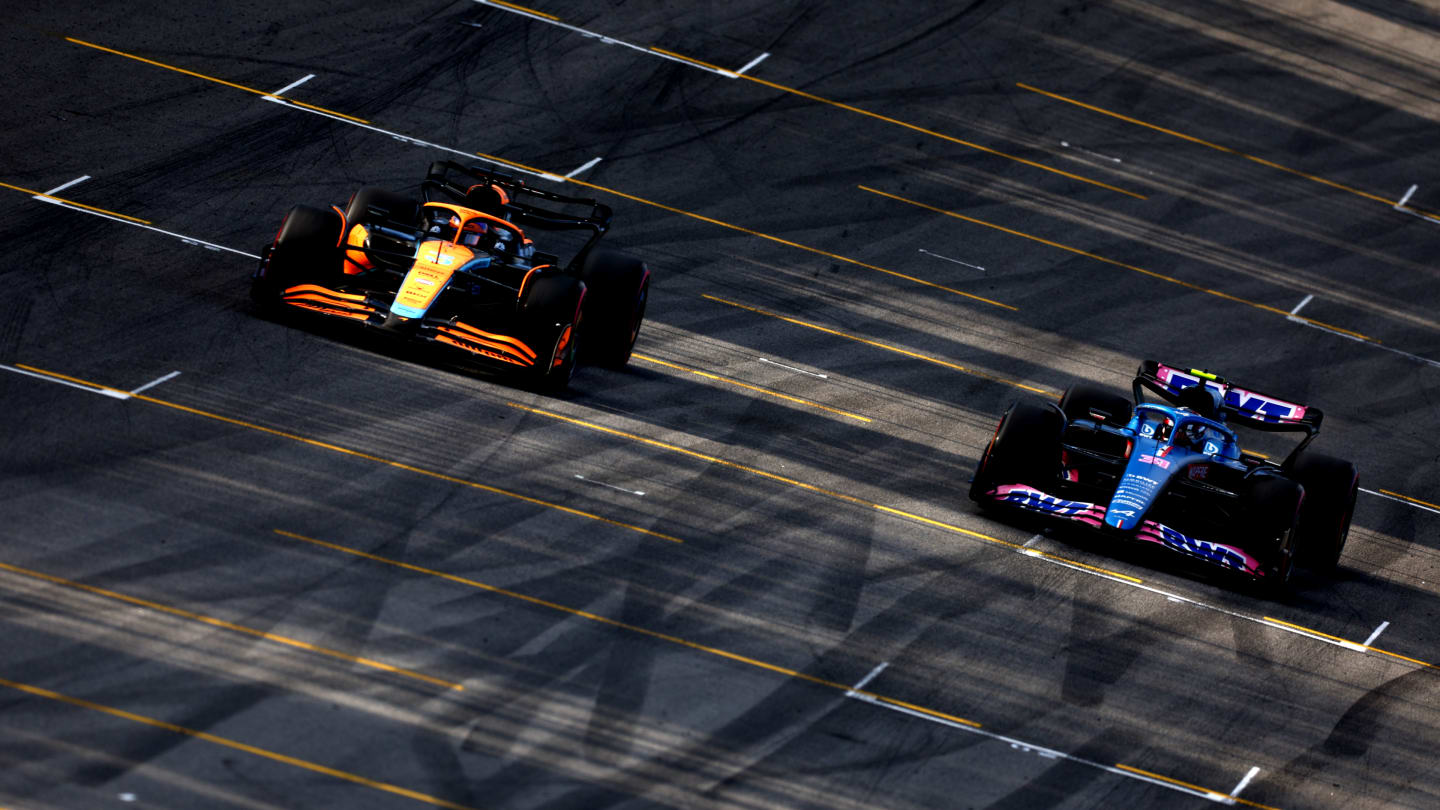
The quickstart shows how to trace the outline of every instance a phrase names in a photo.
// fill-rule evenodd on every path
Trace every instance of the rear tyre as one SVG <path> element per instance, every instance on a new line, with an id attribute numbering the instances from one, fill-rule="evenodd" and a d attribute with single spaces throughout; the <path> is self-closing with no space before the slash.
<path id="1" fill-rule="evenodd" d="M 1107 414 L 1107 423 L 1122 425 L 1127 424 L 1133 411 L 1133 406 L 1129 398 L 1099 387 L 1085 384 L 1079 384 L 1068 387 L 1059 404 L 1068 422 L 1080 419 L 1094 419 L 1091 409 Z"/>
<path id="2" fill-rule="evenodd" d="M 526 288 L 519 313 L 525 324 L 525 333 L 551 336 L 543 344 L 531 346 L 538 354 L 531 378 L 532 388 L 543 393 L 558 394 L 567 388 L 576 368 L 579 346 L 582 342 L 581 324 L 584 301 L 588 298 L 585 286 L 573 276 L 558 273 L 536 277 Z"/>
<path id="3" fill-rule="evenodd" d="M 419 223 L 419 204 L 416 200 L 388 190 L 376 187 L 363 187 L 352 196 L 347 206 L 345 215 L 346 223 L 352 225 L 362 219 L 370 218 L 370 208 L 376 208 L 384 212 L 386 220 L 399 225 L 413 226 Z"/>
<path id="4" fill-rule="evenodd" d="M 1302 487 L 1289 479 L 1277 476 L 1263 476 L 1253 479 L 1245 493 L 1245 520 L 1253 529 L 1255 538 L 1247 550 L 1266 550 L 1262 559 L 1265 575 L 1258 580 L 1259 588 L 1270 597 L 1279 597 L 1288 592 L 1290 579 L 1298 559 L 1304 548 L 1303 539 L 1297 529 L 1302 510 L 1309 499 Z"/>
<path id="5" fill-rule="evenodd" d="M 1323 454 L 1302 452 L 1289 473 L 1304 488 L 1306 495 L 1298 529 L 1301 552 L 1298 560 L 1300 565 L 1318 572 L 1329 572 L 1336 568 L 1349 532 L 1358 491 L 1358 470 L 1352 462 Z"/>
<path id="6" fill-rule="evenodd" d="M 251 297 L 264 308 L 278 305 L 280 296 L 285 288 L 308 281 L 324 282 L 339 273 L 341 257 L 337 246 L 342 226 L 340 217 L 336 212 L 297 204 L 289 210 L 273 244 L 252 279 Z"/>
<path id="7" fill-rule="evenodd" d="M 1061 439 L 1065 424 L 1063 414 L 1054 408 L 1021 401 L 1012 404 L 1003 417 L 981 459 L 969 491 L 971 499 L 983 505 L 992 502 L 988 494 L 997 486 L 1021 483 L 1045 489 L 1057 483 L 1061 464 Z"/>
<path id="8" fill-rule="evenodd" d="M 593 251 L 586 257 L 581 274 L 587 287 L 584 344 L 586 362 L 612 368 L 624 367 L 630 358 L 644 318 L 648 302 L 649 272 L 643 261 L 627 254 L 610 251 Z"/>

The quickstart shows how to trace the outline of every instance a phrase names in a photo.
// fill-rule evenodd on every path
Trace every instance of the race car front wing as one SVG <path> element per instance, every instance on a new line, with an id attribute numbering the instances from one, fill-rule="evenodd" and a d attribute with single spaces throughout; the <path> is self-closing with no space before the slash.
<path id="1" fill-rule="evenodd" d="M 1195 538 L 1158 522 L 1146 519 L 1134 530 L 1133 537 L 1138 540 L 1157 544 L 1166 548 L 1231 570 L 1258 578 L 1267 576 L 1267 569 L 1255 558 L 1239 547 Z M 1023 484 L 1010 484 L 996 487 L 987 494 L 995 502 L 1054 517 L 1077 522 L 1096 530 L 1103 530 L 1106 505 L 1063 499 Z"/>

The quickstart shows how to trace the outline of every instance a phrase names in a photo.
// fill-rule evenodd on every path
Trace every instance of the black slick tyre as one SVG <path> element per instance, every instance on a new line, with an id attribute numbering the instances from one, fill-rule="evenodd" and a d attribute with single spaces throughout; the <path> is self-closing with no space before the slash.
<path id="1" fill-rule="evenodd" d="M 1063 414 L 1054 407 L 1019 401 L 1011 405 L 1002 418 L 993 437 L 982 455 L 969 491 L 971 499 L 983 505 L 991 502 L 990 493 L 996 486 L 1011 484 L 1026 484 L 1045 490 L 1058 481 L 1060 469 L 1061 439 L 1065 424 Z"/>
<path id="2" fill-rule="evenodd" d="M 587 288 L 583 359 L 588 363 L 619 369 L 628 363 L 645 316 L 649 290 L 649 271 L 642 260 L 623 253 L 597 250 L 586 256 L 581 274 Z"/>
<path id="3" fill-rule="evenodd" d="M 1349 532 L 1358 491 L 1358 470 L 1352 462 L 1323 454 L 1302 452 L 1290 469 L 1290 476 L 1304 488 L 1306 495 L 1298 530 L 1301 553 L 1298 558 L 1299 565 L 1324 574 L 1336 568 Z"/>
<path id="4" fill-rule="evenodd" d="M 1106 415 L 1106 422 L 1113 425 L 1124 425 L 1128 422 L 1133 411 L 1133 406 L 1129 398 L 1096 386 L 1085 384 L 1078 384 L 1068 387 L 1059 403 L 1067 421 L 1082 419 L 1094 420 L 1095 416 L 1091 411 L 1097 411 Z"/>
<path id="5" fill-rule="evenodd" d="M 531 378 L 531 387 L 543 393 L 556 394 L 567 388 L 575 370 L 579 354 L 578 350 L 583 341 L 582 326 L 583 303 L 588 297 L 585 286 L 577 279 L 567 274 L 539 275 L 527 287 L 519 308 L 519 315 L 525 323 L 524 333 L 543 336 L 543 342 L 538 340 L 531 346 L 538 354 Z"/>
<path id="6" fill-rule="evenodd" d="M 281 226 L 273 243 L 252 280 L 252 298 L 264 308 L 278 305 L 280 296 L 285 289 L 298 283 L 327 281 L 339 272 L 341 258 L 337 245 L 342 227 L 341 218 L 335 211 L 298 205 L 291 208 Z"/>
<path id="7" fill-rule="evenodd" d="M 1246 522 L 1253 530 L 1253 540 L 1246 549 L 1265 555 L 1260 560 L 1264 568 L 1264 575 L 1256 582 L 1262 592 L 1275 599 L 1288 592 L 1290 579 L 1297 561 L 1304 551 L 1304 542 L 1298 527 L 1302 512 L 1309 499 L 1304 489 L 1292 480 L 1278 476 L 1255 476 L 1244 493 L 1244 511 Z"/>

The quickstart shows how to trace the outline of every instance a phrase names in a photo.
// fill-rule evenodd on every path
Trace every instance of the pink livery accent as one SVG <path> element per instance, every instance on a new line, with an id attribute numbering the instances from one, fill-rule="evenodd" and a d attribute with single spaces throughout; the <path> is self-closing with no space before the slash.
<path id="1" fill-rule="evenodd" d="M 1136 539 L 1161 545 L 1172 550 L 1203 559 L 1230 569 L 1259 577 L 1268 575 L 1260 562 L 1240 548 L 1190 537 L 1172 528 L 1151 520 L 1145 520 L 1136 531 Z M 995 500 L 1028 510 L 1076 521 L 1097 529 L 1102 528 L 1106 512 L 1105 505 L 1062 499 L 1023 484 L 1000 485 L 989 493 Z"/>
<path id="2" fill-rule="evenodd" d="M 1106 508 L 1102 505 L 1085 502 L 1064 500 L 1022 484 L 1001 485 L 991 493 L 996 500 L 1033 511 L 1072 519 L 1095 528 L 1102 526 Z"/>
<path id="3" fill-rule="evenodd" d="M 1169 527 L 1146 519 L 1136 533 L 1138 539 L 1159 544 L 1171 549 L 1208 560 L 1226 567 L 1256 576 L 1265 576 L 1265 572 L 1258 561 L 1240 548 L 1189 537 Z"/>
<path id="4" fill-rule="evenodd" d="M 1156 377 L 1168 387 L 1177 390 L 1202 384 L 1221 395 L 1223 402 L 1248 417 L 1267 422 L 1293 422 L 1302 420 L 1308 408 L 1300 404 L 1289 402 L 1213 380 L 1204 380 L 1199 376 L 1158 363 Z"/>

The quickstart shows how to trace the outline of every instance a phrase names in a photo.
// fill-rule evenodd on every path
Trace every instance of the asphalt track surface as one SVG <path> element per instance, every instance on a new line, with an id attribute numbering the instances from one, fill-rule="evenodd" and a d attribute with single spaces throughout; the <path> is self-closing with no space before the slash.
<path id="1" fill-rule="evenodd" d="M 874 4 L 545 2 L 530 12 L 474 2 L 21 3 L 9 5 L 0 89 L 0 808 L 351 808 L 1095 808 L 1128 807 L 1428 808 L 1440 806 L 1440 475 L 1440 266 L 1440 159 L 1440 8 L 1417 0 L 1131 0 Z M 627 371 L 581 370 L 568 394 L 553 399 L 346 332 L 276 323 L 251 311 L 246 278 L 289 205 L 341 202 L 364 183 L 413 191 L 431 159 L 498 159 L 542 174 L 531 181 L 615 206 L 614 243 L 645 259 L 656 276 L 648 319 Z M 1177 564 L 983 515 L 964 496 L 974 464 L 1006 404 L 1088 380 L 1123 389 L 1144 357 L 1216 369 L 1240 383 L 1324 408 L 1323 450 L 1358 462 L 1364 489 L 1340 570 L 1273 602 Z"/>

